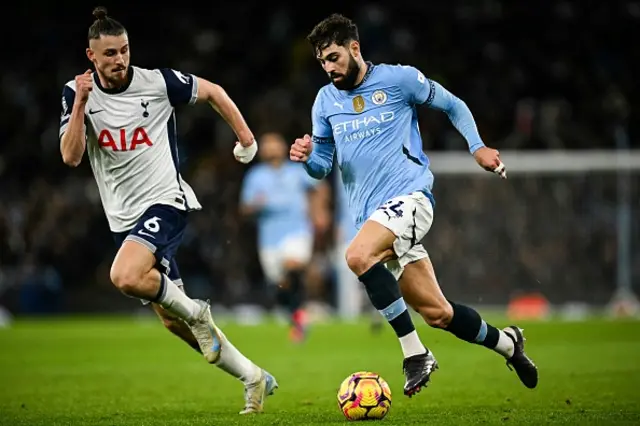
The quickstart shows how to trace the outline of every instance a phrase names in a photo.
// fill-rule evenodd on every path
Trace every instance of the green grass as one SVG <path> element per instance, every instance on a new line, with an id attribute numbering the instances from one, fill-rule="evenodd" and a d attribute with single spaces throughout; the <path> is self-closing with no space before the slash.
<path id="1" fill-rule="evenodd" d="M 288 342 L 286 328 L 273 324 L 250 327 L 230 325 L 224 327 L 226 333 L 240 349 L 279 378 L 280 390 L 267 400 L 266 413 L 248 419 L 237 415 L 243 404 L 241 384 L 209 365 L 155 322 L 123 318 L 19 321 L 12 328 L 0 330 L 0 425 L 61 425 L 328 425 L 346 423 L 336 404 L 336 389 L 344 377 L 357 370 L 375 370 L 389 382 L 394 396 L 391 411 L 382 424 L 393 425 L 426 424 L 437 425 L 496 424 L 508 425 L 577 424 L 640 424 L 640 322 L 597 321 L 582 323 L 543 322 L 524 324 L 529 346 L 528 352 L 540 367 L 540 384 L 536 390 L 525 389 L 499 356 L 483 348 L 460 342 L 448 334 L 421 326 L 420 333 L 434 351 L 441 366 L 430 387 L 411 399 L 402 396 L 401 350 L 390 329 L 372 336 L 366 324 L 352 325 L 329 324 L 315 326 L 306 345 L 296 346 Z"/>

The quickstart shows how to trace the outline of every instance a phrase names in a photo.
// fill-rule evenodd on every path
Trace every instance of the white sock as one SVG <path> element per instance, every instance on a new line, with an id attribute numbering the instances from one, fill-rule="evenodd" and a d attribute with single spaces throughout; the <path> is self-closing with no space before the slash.
<path id="1" fill-rule="evenodd" d="M 499 334 L 499 339 L 497 344 L 493 351 L 495 351 L 503 356 L 508 359 L 512 357 L 514 352 L 514 340 L 508 336 L 504 330 L 498 330 Z M 513 334 L 514 339 L 517 337 Z M 509 331 L 508 333 L 512 335 Z"/>
<path id="2" fill-rule="evenodd" d="M 403 353 L 405 358 L 415 355 L 422 354 L 426 353 L 426 349 L 420 340 L 416 330 L 415 330 L 404 336 L 399 338 Z"/>
<path id="3" fill-rule="evenodd" d="M 220 329 L 216 325 L 216 328 L 221 336 L 222 337 L 220 357 L 215 365 L 224 371 L 243 382 L 245 385 L 254 383 L 260 378 L 262 370 L 255 364 L 240 352 L 228 339 Z"/>
<path id="4" fill-rule="evenodd" d="M 160 295 L 155 302 L 162 306 L 163 308 L 182 319 L 188 323 L 192 321 L 197 315 L 201 308 L 195 301 L 190 298 L 173 282 L 169 279 L 166 275 L 162 274 L 161 279 Z"/>

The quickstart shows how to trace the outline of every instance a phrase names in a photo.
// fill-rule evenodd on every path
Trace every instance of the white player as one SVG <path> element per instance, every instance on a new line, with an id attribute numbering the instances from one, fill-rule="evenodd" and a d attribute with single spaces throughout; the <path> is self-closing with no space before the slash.
<path id="1" fill-rule="evenodd" d="M 64 162 L 70 166 L 78 166 L 86 149 L 97 182 L 104 210 L 119 248 L 111 268 L 110 277 L 115 286 L 124 294 L 150 303 L 168 329 L 204 355 L 206 360 L 242 381 L 245 387 L 245 407 L 241 414 L 262 412 L 265 396 L 272 394 L 277 387 L 274 377 L 256 365 L 237 350 L 214 323 L 208 302 L 190 299 L 184 292 L 174 256 L 183 236 L 189 211 L 202 209 L 195 194 L 179 173 L 174 106 L 207 101 L 231 126 L 239 140 L 234 149 L 234 158 L 243 163 L 251 162 L 257 151 L 257 143 L 237 107 L 221 87 L 201 78 L 169 69 L 151 70 L 130 66 L 130 53 L 127 31 L 118 21 L 108 17 L 104 8 L 95 8 L 95 20 L 88 32 L 89 46 L 85 52 L 95 68 L 95 72 L 88 71 L 66 84 L 63 89 L 60 131 L 60 148 Z"/>

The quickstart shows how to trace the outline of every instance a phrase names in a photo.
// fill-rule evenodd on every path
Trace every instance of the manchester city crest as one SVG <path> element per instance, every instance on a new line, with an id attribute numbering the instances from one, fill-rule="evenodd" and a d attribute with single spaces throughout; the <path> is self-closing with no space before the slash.
<path id="1" fill-rule="evenodd" d="M 380 105 L 384 104 L 387 100 L 387 94 L 382 90 L 377 90 L 373 93 L 372 98 L 372 102 L 376 105 Z"/>

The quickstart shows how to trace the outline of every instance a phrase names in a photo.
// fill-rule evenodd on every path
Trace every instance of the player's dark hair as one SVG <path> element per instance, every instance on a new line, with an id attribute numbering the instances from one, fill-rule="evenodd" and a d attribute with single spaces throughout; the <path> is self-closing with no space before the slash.
<path id="1" fill-rule="evenodd" d="M 323 50 L 334 43 L 339 46 L 345 46 L 352 41 L 359 41 L 358 29 L 355 23 L 346 17 L 340 14 L 332 14 L 316 25 L 307 37 L 307 39 L 311 44 L 315 54 L 319 54 Z"/>
<path id="2" fill-rule="evenodd" d="M 93 14 L 96 19 L 90 27 L 88 33 L 88 40 L 99 39 L 102 35 L 113 36 L 118 36 L 126 33 L 125 27 L 119 22 L 111 18 L 107 14 L 107 8 L 99 6 L 93 10 Z"/>

